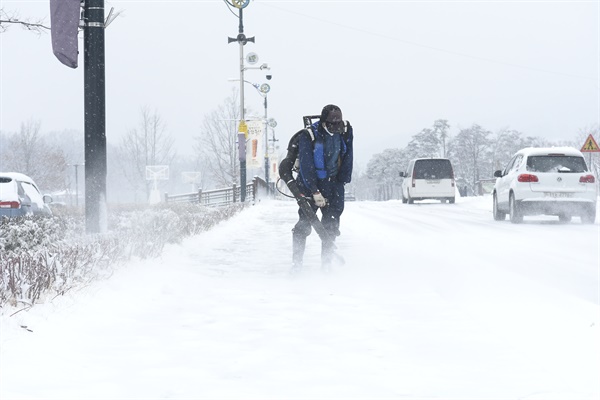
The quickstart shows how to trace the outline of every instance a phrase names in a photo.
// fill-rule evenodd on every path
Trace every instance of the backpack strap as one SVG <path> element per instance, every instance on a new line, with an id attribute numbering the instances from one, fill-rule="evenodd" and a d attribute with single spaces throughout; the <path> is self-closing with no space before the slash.
<path id="1" fill-rule="evenodd" d="M 315 136 L 313 131 L 312 128 L 308 127 L 304 129 L 308 132 L 309 136 L 310 134 L 311 141 L 313 144 L 314 145 L 315 140 Z"/>
<path id="2" fill-rule="evenodd" d="M 315 135 L 310 127 L 306 127 L 306 128 L 300 131 L 294 135 L 296 140 L 292 140 L 293 144 L 291 142 L 289 146 L 293 148 L 294 158 L 293 171 L 298 172 L 299 170 L 299 159 L 298 155 L 299 147 L 299 136 L 305 132 L 309 135 L 312 144 L 314 149 L 315 139 Z"/>

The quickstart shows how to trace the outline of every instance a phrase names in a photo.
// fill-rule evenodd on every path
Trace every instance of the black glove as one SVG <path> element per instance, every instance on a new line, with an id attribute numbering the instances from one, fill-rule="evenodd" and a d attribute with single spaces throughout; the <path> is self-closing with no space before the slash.
<path id="1" fill-rule="evenodd" d="M 353 129 L 349 121 L 345 120 L 347 121 L 344 121 L 345 127 L 345 135 L 349 138 L 353 138 Z"/>

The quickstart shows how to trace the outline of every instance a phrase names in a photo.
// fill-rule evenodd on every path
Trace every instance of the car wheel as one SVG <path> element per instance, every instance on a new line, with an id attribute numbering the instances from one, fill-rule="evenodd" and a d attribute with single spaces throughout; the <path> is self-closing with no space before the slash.
<path id="1" fill-rule="evenodd" d="M 559 214 L 559 221 L 565 223 L 570 222 L 572 220 L 572 216 L 568 214 Z"/>
<path id="2" fill-rule="evenodd" d="M 450 204 L 454 204 L 455 202 L 455 197 L 452 197 L 448 199 L 448 201 Z"/>
<path id="3" fill-rule="evenodd" d="M 493 214 L 494 220 L 499 221 L 504 221 L 506 217 L 506 213 L 500 211 L 498 207 L 497 195 L 494 192 L 493 199 Z"/>
<path id="4" fill-rule="evenodd" d="M 410 195 L 410 193 L 408 193 L 408 198 L 407 200 L 408 204 L 413 204 L 414 202 L 414 201 Z"/>
<path id="5" fill-rule="evenodd" d="M 592 207 L 587 210 L 582 214 L 581 219 L 582 223 L 587 224 L 592 224 L 595 222 L 596 216 L 596 207 L 594 204 L 593 207 Z"/>
<path id="6" fill-rule="evenodd" d="M 510 219 L 511 223 L 517 224 L 522 222 L 523 220 L 523 216 L 516 201 L 513 194 L 511 192 L 509 200 L 510 215 Z"/>
<path id="7" fill-rule="evenodd" d="M 404 193 L 402 191 L 402 199 L 401 199 L 403 204 L 406 204 L 407 203 L 407 199 L 404 197 Z"/>

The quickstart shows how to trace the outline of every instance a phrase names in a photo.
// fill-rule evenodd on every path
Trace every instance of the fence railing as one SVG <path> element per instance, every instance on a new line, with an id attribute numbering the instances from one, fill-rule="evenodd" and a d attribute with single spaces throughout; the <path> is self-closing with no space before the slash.
<path id="1" fill-rule="evenodd" d="M 165 193 L 164 198 L 166 203 L 198 203 L 209 206 L 225 206 L 233 203 L 240 202 L 241 196 L 241 188 L 234 183 L 232 187 L 208 190 L 199 190 L 195 192 L 171 195 Z M 251 182 L 246 185 L 246 202 L 255 202 L 268 195 L 267 183 L 261 178 L 256 175 Z"/>

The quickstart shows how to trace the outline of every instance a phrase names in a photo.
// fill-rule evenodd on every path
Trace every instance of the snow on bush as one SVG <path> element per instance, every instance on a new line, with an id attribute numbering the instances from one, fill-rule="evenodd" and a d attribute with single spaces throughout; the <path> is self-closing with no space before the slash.
<path id="1" fill-rule="evenodd" d="M 141 209 L 139 206 L 112 210 L 109 216 L 109 234 L 85 235 L 85 217 L 66 212 L 50 217 L 0 218 L 0 307 L 9 304 L 15 307 L 19 302 L 29 307 L 48 298 L 60 295 L 73 288 L 81 287 L 96 279 L 108 276 L 118 264 L 133 257 L 145 258 L 159 256 L 166 243 L 178 243 L 183 239 L 209 229 L 219 222 L 227 219 L 243 209 L 244 203 L 221 208 L 210 208 L 195 204 L 160 205 Z"/>

